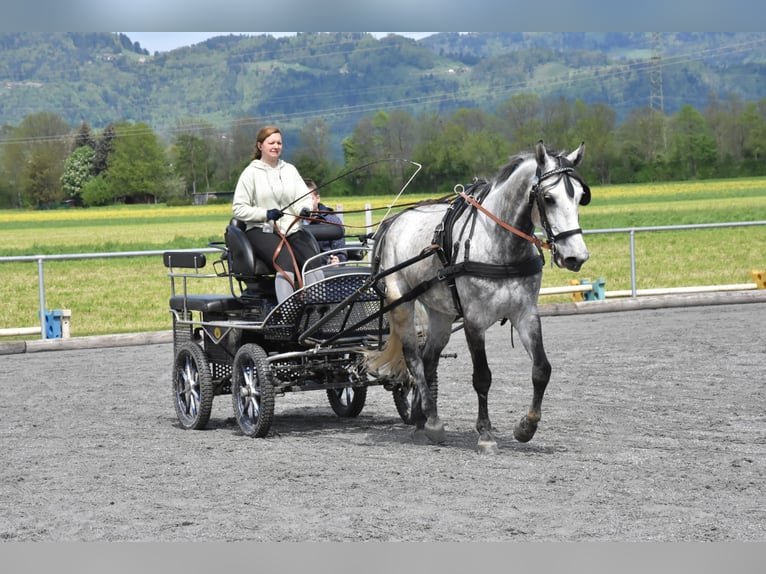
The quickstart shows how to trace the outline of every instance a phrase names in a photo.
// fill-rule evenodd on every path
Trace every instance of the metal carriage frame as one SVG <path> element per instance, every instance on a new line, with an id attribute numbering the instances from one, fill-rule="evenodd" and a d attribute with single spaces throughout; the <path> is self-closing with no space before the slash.
<path id="1" fill-rule="evenodd" d="M 240 223 L 233 219 L 226 229 L 225 241 L 208 245 L 221 253 L 213 262 L 213 273 L 206 272 L 208 251 L 167 251 L 162 256 L 170 281 L 171 295 L 169 301 L 173 332 L 172 397 L 179 425 L 185 429 L 204 429 L 209 422 L 214 397 L 231 394 L 235 419 L 244 435 L 265 438 L 272 427 L 276 397 L 288 392 L 324 390 L 333 411 L 340 417 L 355 417 L 363 411 L 369 386 L 381 385 L 393 393 L 394 404 L 403 421 L 409 424 L 413 389 L 409 381 L 392 380 L 367 370 L 365 352 L 379 349 L 387 338 L 388 327 L 382 313 L 383 295 L 371 280 L 371 265 L 363 259 L 370 246 L 362 245 L 354 259 L 342 265 L 323 266 L 324 279 L 297 290 L 286 300 L 278 305 L 273 287 L 275 272 L 269 265 L 255 257 Z M 222 278 L 229 282 L 226 294 L 197 291 L 203 285 Z"/>

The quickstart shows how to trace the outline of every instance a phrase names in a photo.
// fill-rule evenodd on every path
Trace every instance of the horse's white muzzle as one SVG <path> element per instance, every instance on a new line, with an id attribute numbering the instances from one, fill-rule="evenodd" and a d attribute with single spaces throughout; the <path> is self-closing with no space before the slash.
<path id="1" fill-rule="evenodd" d="M 578 272 L 584 264 L 589 258 L 589 254 L 581 235 L 577 235 L 568 238 L 560 244 L 556 244 L 553 259 L 556 265 L 560 268 L 566 269 L 573 272 Z"/>

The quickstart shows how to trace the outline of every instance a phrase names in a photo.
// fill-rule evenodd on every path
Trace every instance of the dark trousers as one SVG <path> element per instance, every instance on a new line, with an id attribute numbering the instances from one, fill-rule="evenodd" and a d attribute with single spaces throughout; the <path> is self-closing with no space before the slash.
<path id="1" fill-rule="evenodd" d="M 287 236 L 285 243 L 280 235 L 274 232 L 266 233 L 259 227 L 254 227 L 246 232 L 257 257 L 267 262 L 270 266 L 274 266 L 275 259 L 274 254 L 279 249 L 275 264 L 284 271 L 294 273 L 297 277 L 305 262 L 311 257 L 318 253 L 315 241 L 305 230 L 299 230 Z M 317 260 L 310 265 L 312 269 L 322 264 Z M 293 267 L 293 255 L 297 264 L 298 270 Z"/>

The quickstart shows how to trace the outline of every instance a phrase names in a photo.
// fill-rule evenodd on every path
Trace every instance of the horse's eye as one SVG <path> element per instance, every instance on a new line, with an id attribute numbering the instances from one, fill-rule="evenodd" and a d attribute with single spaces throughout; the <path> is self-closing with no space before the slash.
<path id="1" fill-rule="evenodd" d="M 550 194 L 544 194 L 543 197 L 544 202 L 548 205 L 554 205 L 556 201 L 554 197 Z"/>

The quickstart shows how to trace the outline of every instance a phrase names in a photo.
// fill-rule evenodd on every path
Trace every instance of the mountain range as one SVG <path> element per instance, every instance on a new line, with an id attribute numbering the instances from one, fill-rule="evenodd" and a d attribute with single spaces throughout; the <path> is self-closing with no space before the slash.
<path id="1" fill-rule="evenodd" d="M 233 121 L 251 117 L 254 122 L 276 124 L 295 131 L 308 120 L 319 118 L 327 122 L 338 139 L 350 134 L 359 118 L 400 108 L 414 114 L 431 112 L 448 113 L 462 107 L 491 110 L 514 95 L 532 93 L 540 96 L 605 104 L 614 109 L 619 122 L 636 108 L 652 106 L 672 115 L 687 103 L 702 110 L 712 96 L 722 99 L 759 100 L 766 94 L 766 33 L 637 33 L 538 32 L 437 33 L 417 40 L 393 34 L 378 38 L 366 32 L 301 33 L 285 37 L 222 35 L 188 47 L 152 54 L 124 33 L 0 33 L 0 126 L 16 126 L 27 116 L 43 111 L 56 113 L 74 127 L 84 121 L 96 130 L 119 121 L 145 122 L 161 135 L 171 135 L 179 123 L 200 122 L 224 131 Z"/>

